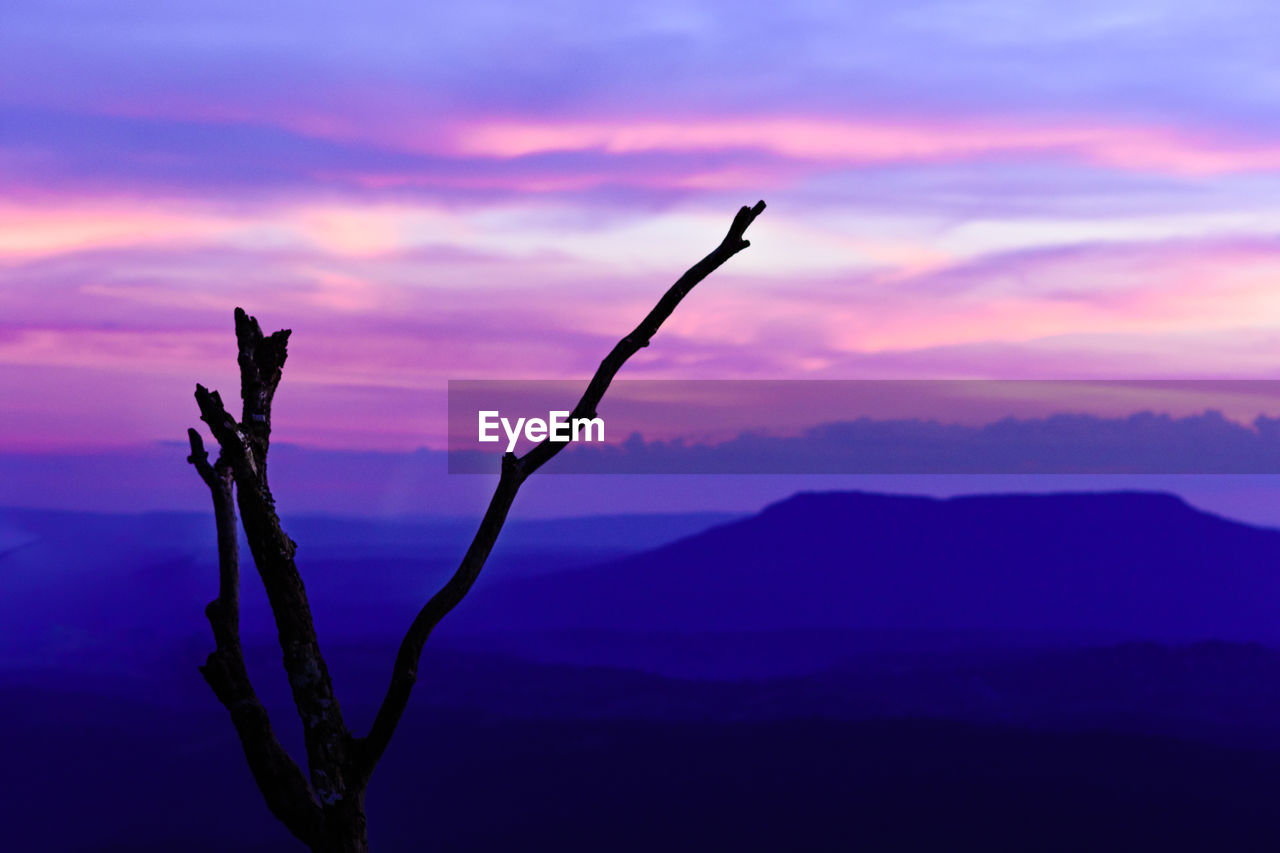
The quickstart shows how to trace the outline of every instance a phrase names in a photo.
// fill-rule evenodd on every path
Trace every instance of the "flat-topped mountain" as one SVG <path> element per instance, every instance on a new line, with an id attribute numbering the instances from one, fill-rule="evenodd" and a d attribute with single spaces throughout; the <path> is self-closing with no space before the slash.
<path id="1" fill-rule="evenodd" d="M 963 629 L 1097 633 L 1101 635 L 1182 638 L 1274 639 L 1280 636 L 1280 531 L 1250 526 L 1205 513 L 1170 495 L 1142 492 L 992 495 L 945 499 L 835 492 L 798 494 L 746 519 L 721 525 L 655 549 L 598 566 L 527 580 L 483 585 L 454 616 L 464 628 L 580 627 L 689 632 L 815 628 Z"/>

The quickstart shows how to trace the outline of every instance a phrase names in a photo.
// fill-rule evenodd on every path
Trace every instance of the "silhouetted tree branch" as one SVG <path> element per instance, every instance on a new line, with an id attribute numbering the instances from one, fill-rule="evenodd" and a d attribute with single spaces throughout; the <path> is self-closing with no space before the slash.
<path id="1" fill-rule="evenodd" d="M 198 431 L 191 429 L 189 435 L 191 454 L 188 458 L 210 489 L 213 498 L 219 558 L 219 594 L 205 610 L 215 638 L 215 650 L 210 653 L 200 671 L 220 702 L 226 707 L 241 743 L 252 774 L 270 810 L 294 835 L 311 845 L 322 838 L 322 814 L 303 773 L 276 738 L 268 717 L 251 684 L 243 656 L 239 633 L 239 585 L 238 542 L 231 467 L 222 456 L 211 466 Z"/>
<path id="2" fill-rule="evenodd" d="M 442 589 L 433 596 L 414 619 L 398 651 L 390 685 L 369 732 L 358 749 L 360 774 L 366 779 L 387 746 L 404 711 L 417 677 L 417 668 L 423 646 L 436 625 L 462 600 L 477 578 L 501 530 L 509 510 L 523 481 L 563 449 L 566 444 L 547 438 L 520 458 L 508 452 L 502 459 L 500 480 L 479 528 L 458 569 Z M 715 249 L 681 276 L 632 332 L 620 340 L 601 363 L 569 418 L 595 418 L 598 406 L 614 376 L 631 356 L 649 344 L 652 337 L 687 294 L 700 282 L 738 252 L 750 246 L 744 235 L 747 228 L 766 207 L 762 200 L 753 207 L 741 207 L 725 237 Z"/>
<path id="3" fill-rule="evenodd" d="M 288 329 L 264 336 L 256 319 L 237 307 L 235 317 L 243 408 L 239 423 L 226 410 L 218 393 L 196 385 L 198 410 L 221 448 L 217 461 L 211 464 L 198 432 L 189 429 L 191 454 L 188 459 L 209 487 L 213 498 L 219 550 L 219 595 L 206 609 L 216 644 L 201 671 L 221 703 L 228 709 L 253 775 L 272 813 L 314 851 L 360 853 L 368 849 L 364 802 L 368 781 L 403 715 L 415 683 L 422 650 L 433 629 L 466 596 L 487 560 L 521 484 L 567 444 L 546 439 L 522 456 L 509 453 L 502 457 L 499 481 L 479 527 L 456 572 L 417 614 L 399 647 L 390 683 L 367 736 L 355 739 L 345 725 L 317 639 L 305 589 L 294 560 L 295 544 L 282 529 L 266 478 L 272 402 L 287 355 Z M 239 637 L 239 585 L 236 519 L 237 504 L 248 543 L 272 610 L 295 706 L 301 718 L 309 773 L 305 776 L 278 741 L 247 674 Z M 602 361 L 571 415 L 591 419 L 616 373 L 629 358 L 645 346 L 691 289 L 748 244 L 744 232 L 766 206 L 741 207 L 722 243 L 680 277 L 632 332 L 620 340 Z"/>

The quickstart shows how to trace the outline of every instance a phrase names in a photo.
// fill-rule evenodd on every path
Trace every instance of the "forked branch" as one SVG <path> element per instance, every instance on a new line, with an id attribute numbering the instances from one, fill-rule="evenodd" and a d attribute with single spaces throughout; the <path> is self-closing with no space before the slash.
<path id="1" fill-rule="evenodd" d="M 218 393 L 197 385 L 196 398 L 202 418 L 219 444 L 218 461 L 211 463 L 198 432 L 190 430 L 190 461 L 211 491 L 217 526 L 219 561 L 219 595 L 206 609 L 217 646 L 200 671 L 231 716 L 253 775 L 271 811 L 304 843 L 322 853 L 364 853 L 368 846 L 363 798 L 369 777 L 388 744 L 407 705 L 424 644 L 435 626 L 466 596 L 487 559 L 522 482 L 564 448 L 566 442 L 547 439 L 520 457 L 510 453 L 503 456 L 498 485 L 477 531 L 456 572 L 416 615 L 400 646 L 389 685 L 367 737 L 355 739 L 345 725 L 318 641 L 304 585 L 294 559 L 295 545 L 282 528 L 267 481 L 267 455 L 271 425 L 271 407 L 287 355 L 288 329 L 264 336 L 256 319 L 237 307 L 235 315 L 243 408 L 239 422 L 227 411 Z M 273 614 L 294 703 L 303 723 L 308 772 L 304 773 L 277 740 L 265 710 L 250 684 L 239 637 L 239 576 L 236 508 Z M 678 279 L 640 323 L 606 355 L 573 410 L 573 417 L 595 417 L 596 409 L 617 372 L 630 357 L 645 346 L 691 289 L 748 244 L 744 232 L 765 207 L 764 201 L 740 209 L 722 243 Z"/>
<path id="2" fill-rule="evenodd" d="M 295 545 L 282 528 L 266 478 L 271 405 L 286 357 L 287 329 L 264 337 L 256 319 L 237 308 L 235 314 L 244 420 L 238 422 L 227 411 L 219 394 L 198 384 L 195 395 L 202 417 L 221 447 L 217 464 L 210 465 L 198 435 L 192 430 L 192 463 L 212 490 L 219 528 L 220 556 L 224 556 L 219 597 L 208 610 L 219 649 L 205 666 L 205 677 L 232 716 L 254 772 L 274 812 L 288 811 L 291 819 L 280 818 L 299 837 L 315 848 L 320 834 L 330 823 L 363 821 L 363 787 L 348 784 L 350 733 L 346 728 L 325 661 L 321 653 L 303 581 L 294 561 Z M 272 611 L 294 704 L 302 721 L 308 773 L 304 778 L 271 733 L 265 712 L 253 696 L 239 648 L 238 627 L 232 652 L 222 653 L 232 627 L 238 623 L 238 601 L 226 592 L 238 588 L 238 571 L 234 562 L 236 506 Z M 269 794 L 259 771 L 273 781 Z"/>
<path id="3" fill-rule="evenodd" d="M 239 565 L 232 467 L 222 455 L 211 465 L 198 431 L 188 430 L 191 452 L 188 458 L 209 488 L 213 499 L 218 545 L 219 593 L 205 611 L 215 639 L 215 647 L 199 670 L 222 705 L 227 709 L 256 783 L 272 813 L 298 838 L 313 848 L 322 839 L 322 812 L 305 776 L 275 736 L 266 709 L 258 699 L 247 672 L 239 632 Z"/>

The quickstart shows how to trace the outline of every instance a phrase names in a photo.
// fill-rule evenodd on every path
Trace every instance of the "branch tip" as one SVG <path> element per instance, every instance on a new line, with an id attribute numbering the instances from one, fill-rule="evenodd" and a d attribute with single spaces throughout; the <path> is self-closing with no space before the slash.
<path id="1" fill-rule="evenodd" d="M 202 459 L 207 461 L 208 455 L 204 447 L 202 438 L 197 430 L 193 428 L 188 428 L 188 434 L 189 442 L 192 453 L 188 458 L 188 462 L 194 463 L 197 458 Z"/>
<path id="2" fill-rule="evenodd" d="M 734 218 L 725 240 L 736 252 L 751 245 L 744 238 L 745 231 L 751 224 L 766 208 L 766 203 L 762 199 L 753 206 L 742 206 Z"/>

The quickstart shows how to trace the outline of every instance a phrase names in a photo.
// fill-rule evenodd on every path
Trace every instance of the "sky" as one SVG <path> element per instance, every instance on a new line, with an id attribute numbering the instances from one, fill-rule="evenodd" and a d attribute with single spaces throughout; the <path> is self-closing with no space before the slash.
<path id="1" fill-rule="evenodd" d="M 13 458 L 145 452 L 196 424 L 195 381 L 235 394 L 233 306 L 294 332 L 274 425 L 276 441 L 332 452 L 406 453 L 443 446 L 448 379 L 583 379 L 673 280 L 719 241 L 737 207 L 764 198 L 770 207 L 751 229 L 752 246 L 703 283 L 625 372 L 631 378 L 1272 378 L 1280 351 L 1280 47 L 1273 38 L 1280 11 L 1266 2 L 699 2 L 409 3 L 8 2 L 0 8 L 0 454 Z"/>

